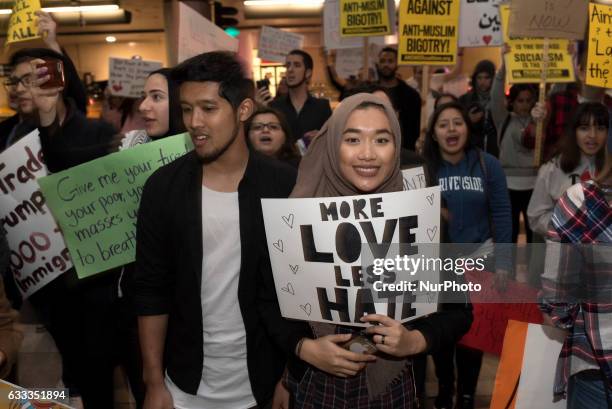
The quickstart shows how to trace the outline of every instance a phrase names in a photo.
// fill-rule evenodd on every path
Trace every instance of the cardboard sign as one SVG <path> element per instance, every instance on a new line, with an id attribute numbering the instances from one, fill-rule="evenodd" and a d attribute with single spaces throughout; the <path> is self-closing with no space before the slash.
<path id="1" fill-rule="evenodd" d="M 503 295 L 498 294 L 494 287 L 494 273 L 473 271 L 465 273 L 468 281 L 481 284 L 482 291 L 478 292 L 472 292 L 470 296 L 473 307 L 474 320 L 470 329 L 459 342 L 462 345 L 497 355 L 501 354 L 507 324 L 509 320 L 538 323 L 542 323 L 542 315 L 536 304 L 537 300 L 537 290 L 529 287 L 525 284 L 509 281 L 507 287 L 507 293 L 512 294 L 522 294 L 524 298 L 532 298 L 534 303 L 496 303 L 492 301 L 503 299 Z"/>
<path id="2" fill-rule="evenodd" d="M 133 98 L 140 98 L 143 92 L 145 83 L 147 78 L 150 73 L 161 68 L 162 62 L 147 61 L 135 59 L 109 58 L 109 88 L 112 95 Z"/>
<path id="3" fill-rule="evenodd" d="M 39 0 L 15 0 L 9 20 L 7 34 L 6 44 L 9 44 L 41 38 L 38 34 L 37 19 L 34 13 L 42 8 Z"/>
<path id="4" fill-rule="evenodd" d="M 351 76 L 357 77 L 361 71 L 363 66 L 363 55 L 364 51 L 363 46 L 361 48 L 347 49 L 341 49 L 336 51 L 336 62 L 335 66 L 338 76 L 342 78 L 348 78 Z M 375 44 L 369 44 L 369 68 L 375 72 L 375 65 L 378 60 L 378 54 L 381 48 Z"/>
<path id="5" fill-rule="evenodd" d="M 178 60 L 179 63 L 187 59 L 205 52 L 223 50 L 237 52 L 239 43 L 237 39 L 231 37 L 220 28 L 187 5 L 179 1 Z"/>
<path id="6" fill-rule="evenodd" d="M 412 190 L 423 189 L 427 187 L 427 182 L 425 172 L 423 166 L 418 166 L 416 167 L 402 170 L 402 175 L 404 183 L 404 190 Z"/>
<path id="7" fill-rule="evenodd" d="M 58 401 L 69 402 L 69 394 L 68 389 L 50 388 L 45 388 L 34 390 L 30 390 L 0 379 L 0 407 L 8 409 L 74 409 L 69 406 Z M 42 399 L 44 398 L 52 398 L 50 399 Z"/>
<path id="8" fill-rule="evenodd" d="M 38 180 L 42 190 L 54 215 L 60 226 L 69 249 L 79 278 L 86 277 L 135 261 L 136 229 L 137 212 L 144 184 L 148 178 L 156 169 L 173 161 L 188 152 L 193 148 L 188 134 L 181 134 L 112 154 Z"/>
<path id="9" fill-rule="evenodd" d="M 512 0 L 511 5 L 510 26 L 509 31 L 510 37 L 560 38 L 582 40 L 585 35 L 588 0 Z"/>
<path id="10" fill-rule="evenodd" d="M 265 60 L 284 63 L 286 57 L 289 52 L 295 49 L 301 49 L 303 46 L 304 36 L 298 34 L 292 33 L 266 26 L 262 26 L 260 32 L 258 51 L 258 57 Z"/>
<path id="11" fill-rule="evenodd" d="M 4 151 L 0 155 L 0 217 L 7 234 L 10 251 L 9 268 L 22 295 L 26 298 L 72 267 L 71 259 L 58 227 L 37 184 L 36 179 L 48 175 L 47 169 L 43 161 L 40 142 L 37 129 Z"/>
<path id="12" fill-rule="evenodd" d="M 389 14 L 389 0 L 340 0 L 340 18 L 341 36 L 345 37 L 360 36 L 374 36 L 387 35 L 392 33 Z"/>
<path id="13" fill-rule="evenodd" d="M 423 65 L 451 65 L 456 63 L 457 47 L 459 32 L 459 22 L 460 0 L 438 1 L 412 0 L 401 0 L 399 14 L 400 15 L 398 56 L 400 64 Z"/>
<path id="14" fill-rule="evenodd" d="M 587 64 L 586 77 L 586 83 L 590 85 L 605 88 L 612 88 L 612 78 L 612 5 L 595 4 L 591 3 L 589 6 L 589 34 Z"/>
<path id="15" fill-rule="evenodd" d="M 483 47 L 500 46 L 502 42 L 501 20 L 498 7 L 502 0 L 462 0 L 460 10 L 459 47 Z"/>
<path id="16" fill-rule="evenodd" d="M 540 82 L 543 65 L 543 58 L 544 40 L 533 38 L 510 38 L 508 34 L 508 27 L 510 15 L 509 5 L 500 5 L 500 14 L 502 18 L 502 25 L 504 42 L 510 46 L 511 51 L 505 55 L 505 61 L 507 73 L 506 79 L 510 84 L 521 83 L 535 83 Z M 568 40 L 562 39 L 549 39 L 549 58 L 547 74 L 547 82 L 554 83 L 571 82 L 575 81 L 573 62 L 571 56 L 568 52 Z"/>
<path id="17" fill-rule="evenodd" d="M 323 8 L 323 39 L 325 47 L 327 50 L 351 49 L 363 47 L 363 39 L 358 37 L 342 37 L 340 34 L 340 9 L 339 0 L 325 0 Z M 384 37 L 382 36 L 369 37 L 370 44 L 384 45 Z"/>
<path id="18" fill-rule="evenodd" d="M 518 386 L 516 404 L 514 409 L 532 409 L 536 408 L 557 409 L 565 409 L 568 401 L 560 399 L 554 395 L 555 370 L 551 370 L 557 367 L 557 362 L 567 333 L 559 328 L 528 323 L 528 325 L 519 384 Z"/>
<path id="19" fill-rule="evenodd" d="M 375 275 L 365 259 L 371 246 L 363 243 L 402 243 L 411 247 L 417 256 L 436 257 L 437 246 L 426 246 L 427 243 L 439 243 L 440 224 L 440 188 L 436 187 L 419 190 L 358 196 L 298 199 L 261 199 L 269 251 L 276 289 L 282 315 L 287 318 L 355 326 L 366 326 L 358 320 L 366 311 L 388 315 L 402 323 L 437 311 L 437 294 L 407 291 L 393 292 L 380 303 L 378 290 L 366 284 L 385 279 L 385 275 Z M 397 278 L 395 282 L 405 281 L 416 282 L 424 277 L 436 281 L 438 271 L 421 271 L 414 275 L 396 270 Z M 383 257 L 395 257 L 387 252 Z"/>

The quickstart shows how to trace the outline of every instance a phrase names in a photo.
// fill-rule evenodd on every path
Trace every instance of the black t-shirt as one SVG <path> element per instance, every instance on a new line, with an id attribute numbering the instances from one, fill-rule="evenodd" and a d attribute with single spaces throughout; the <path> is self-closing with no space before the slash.
<path id="1" fill-rule="evenodd" d="M 394 106 L 399 112 L 399 119 L 402 132 L 402 148 L 414 151 L 416 142 L 420 134 L 421 99 L 419 93 L 400 79 L 399 82 L 395 87 L 387 88 L 387 90 Z"/>
<path id="2" fill-rule="evenodd" d="M 293 141 L 297 141 L 298 139 L 302 138 L 305 133 L 314 130 L 320 130 L 332 113 L 329 100 L 316 98 L 309 95 L 298 115 L 290 99 L 289 95 L 280 98 L 275 100 L 270 103 L 271 107 L 280 111 L 288 122 L 292 133 L 291 137 Z"/>

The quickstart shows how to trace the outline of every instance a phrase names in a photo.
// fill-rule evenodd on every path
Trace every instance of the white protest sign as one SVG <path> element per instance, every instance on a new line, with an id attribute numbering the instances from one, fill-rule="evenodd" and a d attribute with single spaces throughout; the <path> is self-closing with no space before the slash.
<path id="1" fill-rule="evenodd" d="M 364 50 L 362 46 L 361 48 L 345 49 L 340 49 L 336 51 L 336 61 L 335 66 L 337 74 L 340 78 L 348 78 L 351 76 L 357 77 L 361 71 L 363 66 L 363 54 Z M 376 72 L 375 65 L 378 60 L 378 53 L 381 48 L 376 44 L 370 44 L 369 51 L 369 68 Z"/>
<path id="2" fill-rule="evenodd" d="M 237 52 L 239 43 L 237 39 L 231 37 L 220 28 L 187 5 L 179 1 L 179 24 L 178 61 L 179 63 L 187 59 L 205 52 L 223 50 Z"/>
<path id="3" fill-rule="evenodd" d="M 503 44 L 501 25 L 501 20 L 498 6 L 503 0 L 462 0 L 460 8 L 459 41 L 459 47 L 475 47 L 498 46 Z"/>
<path id="4" fill-rule="evenodd" d="M 109 88 L 112 95 L 131 98 L 140 98 L 144 89 L 144 85 L 149 74 L 154 71 L 162 67 L 162 62 L 148 61 L 137 59 L 109 58 Z"/>
<path id="5" fill-rule="evenodd" d="M 267 26 L 262 26 L 260 32 L 258 51 L 258 57 L 265 60 L 284 63 L 286 57 L 289 52 L 295 49 L 300 49 L 303 47 L 304 37 L 298 34 L 288 32 Z"/>
<path id="6" fill-rule="evenodd" d="M 364 40 L 360 37 L 342 37 L 340 33 L 340 9 L 339 0 L 325 0 L 323 8 L 323 38 L 325 48 L 329 50 L 363 47 Z M 369 38 L 370 44 L 384 45 L 384 36 L 374 36 Z M 394 20 L 395 12 L 393 14 L 392 27 L 395 27 Z M 394 2 L 389 2 L 393 5 L 394 5 Z"/>
<path id="7" fill-rule="evenodd" d="M 563 399 L 556 399 L 553 393 L 555 377 L 555 371 L 551 369 L 556 367 L 558 359 L 566 334 L 563 330 L 545 325 L 529 324 L 525 341 L 525 346 L 519 383 L 517 391 L 515 409 L 566 409 L 567 401 Z"/>
<path id="8" fill-rule="evenodd" d="M 434 269 L 418 268 L 412 271 L 387 270 L 376 275 L 374 259 L 389 259 L 405 255 L 418 259 L 437 259 L 438 248 L 431 243 L 439 243 L 440 225 L 440 187 L 419 190 L 346 197 L 294 199 L 262 199 L 262 207 L 274 280 L 282 315 L 287 318 L 365 327 L 358 319 L 366 313 L 386 314 L 402 323 L 437 311 L 437 293 L 416 288 L 382 288 L 383 283 L 412 283 L 416 287 L 420 281 L 438 281 L 440 272 Z M 397 243 L 401 245 L 399 255 Z"/>
<path id="9" fill-rule="evenodd" d="M 427 183 L 424 169 L 421 165 L 416 167 L 402 170 L 402 174 L 404 185 L 404 190 L 412 190 L 423 189 L 427 187 Z"/>
<path id="10" fill-rule="evenodd" d="M 26 298 L 72 267 L 70 256 L 58 227 L 47 206 L 45 200 L 35 179 L 49 174 L 43 160 L 37 129 L 0 154 L 0 189 L 3 193 L 0 197 L 0 217 L 7 234 L 10 251 L 10 269 L 13 273 L 16 284 L 22 294 Z"/>

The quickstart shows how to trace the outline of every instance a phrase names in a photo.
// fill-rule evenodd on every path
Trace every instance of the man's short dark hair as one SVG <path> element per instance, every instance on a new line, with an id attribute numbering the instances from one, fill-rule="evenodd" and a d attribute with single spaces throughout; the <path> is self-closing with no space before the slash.
<path id="1" fill-rule="evenodd" d="M 298 49 L 294 49 L 287 54 L 290 55 L 298 55 L 302 57 L 304 65 L 306 69 L 310 69 L 312 71 L 314 66 L 312 57 L 306 52 L 302 50 Z"/>
<path id="2" fill-rule="evenodd" d="M 214 82 L 219 83 L 219 96 L 227 100 L 235 111 L 239 106 L 247 98 L 254 99 L 254 88 L 252 80 L 248 79 L 245 74 L 242 66 L 235 53 L 220 51 L 214 51 L 195 56 L 184 61 L 173 69 L 171 75 L 172 79 L 180 85 L 185 82 Z"/>
<path id="3" fill-rule="evenodd" d="M 397 49 L 396 49 L 392 47 L 384 47 L 379 53 L 379 58 L 381 54 L 385 52 L 389 52 L 393 53 L 397 58 L 398 53 Z"/>

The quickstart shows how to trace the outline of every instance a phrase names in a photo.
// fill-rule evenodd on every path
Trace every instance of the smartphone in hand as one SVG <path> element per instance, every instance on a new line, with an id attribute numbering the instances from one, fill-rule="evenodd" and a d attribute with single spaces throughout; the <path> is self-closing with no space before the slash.
<path id="1" fill-rule="evenodd" d="M 49 75 L 50 79 L 39 87 L 43 89 L 58 88 L 65 86 L 65 82 L 64 69 L 62 61 L 57 59 L 44 59 L 45 63 L 38 64 L 37 68 L 47 67 L 47 73 L 42 76 Z"/>

